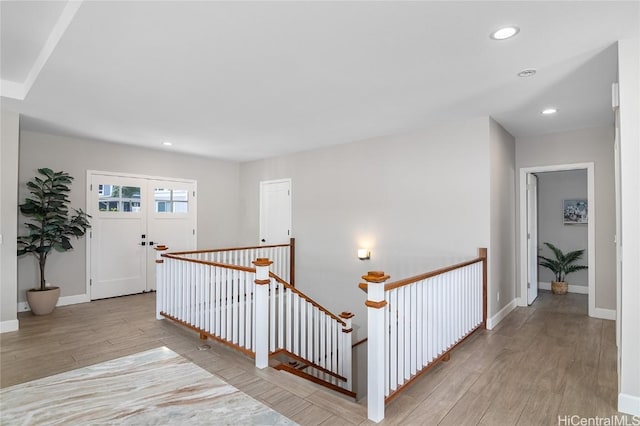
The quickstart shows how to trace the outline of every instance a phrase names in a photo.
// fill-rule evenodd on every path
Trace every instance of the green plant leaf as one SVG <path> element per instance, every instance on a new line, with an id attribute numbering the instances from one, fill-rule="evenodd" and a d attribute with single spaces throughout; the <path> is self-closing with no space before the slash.
<path id="1" fill-rule="evenodd" d="M 30 253 L 34 254 L 43 268 L 41 276 L 41 287 L 45 286 L 44 270 L 48 254 L 53 250 L 64 252 L 73 248 L 70 241 L 72 237 L 80 237 L 86 233 L 86 229 L 90 227 L 89 216 L 80 210 L 72 209 L 74 213 L 70 215 L 69 199 L 70 185 L 74 178 L 64 171 L 55 172 L 49 168 L 40 168 L 37 175 L 27 182 L 26 186 L 30 194 L 19 207 L 21 213 L 31 221 L 24 223 L 29 235 L 18 236 L 17 241 L 18 248 L 17 252 L 18 256 Z"/>

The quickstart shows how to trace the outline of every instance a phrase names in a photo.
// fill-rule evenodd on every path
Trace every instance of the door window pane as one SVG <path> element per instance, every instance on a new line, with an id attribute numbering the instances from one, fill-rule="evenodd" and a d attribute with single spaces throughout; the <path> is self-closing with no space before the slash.
<path id="1" fill-rule="evenodd" d="M 156 188 L 154 191 L 155 213 L 188 213 L 188 190 L 174 189 Z"/>
<path id="2" fill-rule="evenodd" d="M 98 184 L 98 205 L 99 211 L 106 212 L 140 212 L 141 206 L 140 193 L 141 195 L 140 187 L 114 185 L 106 184 Z"/>

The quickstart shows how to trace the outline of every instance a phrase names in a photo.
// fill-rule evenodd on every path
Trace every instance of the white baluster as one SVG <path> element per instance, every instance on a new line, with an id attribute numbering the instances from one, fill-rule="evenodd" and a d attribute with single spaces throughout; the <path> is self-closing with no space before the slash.
<path id="1" fill-rule="evenodd" d="M 232 336 L 232 342 L 238 345 L 239 323 L 239 302 L 238 304 L 239 297 L 238 272 L 240 271 L 234 269 L 232 272 L 232 279 L 231 283 L 232 293 L 231 301 L 232 311 L 232 328 L 231 332 Z M 237 261 L 240 259 L 236 259 L 236 263 Z"/>
<path id="2" fill-rule="evenodd" d="M 403 384 L 405 369 L 404 367 L 406 343 L 405 326 L 405 287 L 400 287 L 398 291 L 398 353 L 397 357 L 398 369 L 397 374 L 398 384 Z"/>
<path id="3" fill-rule="evenodd" d="M 185 286 L 187 270 L 187 266 L 185 262 L 177 262 L 177 266 L 179 270 L 179 283 L 177 303 L 177 317 L 182 320 L 186 319 L 185 318 L 186 305 L 185 296 Z"/>
<path id="4" fill-rule="evenodd" d="M 313 349 L 312 355 L 313 353 L 312 361 L 317 365 L 320 357 L 319 352 L 320 343 L 319 324 L 319 313 L 318 309 L 314 305 L 313 310 L 313 335 L 314 337 L 312 345 Z"/>
<path id="5" fill-rule="evenodd" d="M 404 339 L 404 359 L 403 363 L 404 371 L 404 382 L 410 378 L 411 362 L 411 330 L 412 326 L 411 305 L 411 285 L 402 287 L 404 291 L 403 297 L 404 307 L 403 327 Z"/>
<path id="6" fill-rule="evenodd" d="M 302 300 L 300 307 L 300 356 L 305 359 L 307 355 L 307 309 L 310 305 L 306 300 Z"/>
<path id="7" fill-rule="evenodd" d="M 243 300 L 245 312 L 244 317 L 245 317 L 244 322 L 245 326 L 244 337 L 244 347 L 248 349 L 251 347 L 252 331 L 252 297 L 253 291 L 251 287 L 250 273 L 245 272 L 241 275 L 244 282 L 245 295 Z M 267 305 L 268 307 L 268 300 Z"/>
<path id="8" fill-rule="evenodd" d="M 385 374 L 385 396 L 390 394 L 391 391 L 397 389 L 398 381 L 398 352 L 399 348 L 398 335 L 398 289 L 393 289 L 386 293 L 389 304 L 388 308 L 384 309 L 390 329 L 390 333 L 384 333 L 385 337 L 385 347 L 386 359 L 388 359 L 388 374 Z"/>
<path id="9" fill-rule="evenodd" d="M 270 350 L 275 352 L 276 348 L 276 337 L 277 333 L 276 314 L 276 300 L 278 296 L 276 289 L 277 288 L 275 280 L 271 280 L 270 286 L 269 297 L 269 332 Z"/>
<path id="10" fill-rule="evenodd" d="M 326 341 L 327 343 L 325 313 L 319 310 L 319 319 L 318 324 L 320 332 L 319 358 L 319 365 L 326 368 L 326 362 L 327 348 Z"/>
<path id="11" fill-rule="evenodd" d="M 277 348 L 280 349 L 285 347 L 284 336 L 284 309 L 285 291 L 284 286 L 278 283 L 278 310 L 277 314 L 278 318 L 277 325 L 278 338 L 277 343 Z"/>
<path id="12" fill-rule="evenodd" d="M 285 324 L 286 342 L 286 349 L 291 352 L 292 350 L 292 330 L 293 326 L 292 315 L 292 293 L 288 288 L 286 291 L 285 318 Z"/>
<path id="13" fill-rule="evenodd" d="M 239 313 L 238 311 L 239 319 L 238 343 L 241 347 L 245 345 L 245 320 L 246 298 L 245 277 L 246 273 L 242 271 L 238 271 L 238 303 Z"/>
<path id="14" fill-rule="evenodd" d="M 298 294 L 293 293 L 293 326 L 294 324 L 293 331 L 293 352 L 296 354 L 300 354 L 299 336 L 300 332 L 300 304 L 301 300 Z"/>
<path id="15" fill-rule="evenodd" d="M 332 318 L 329 316 L 327 316 L 327 326 L 331 333 L 331 336 L 329 352 L 330 366 L 330 370 L 337 373 L 337 361 L 338 345 L 337 341 L 338 337 L 338 326 L 337 328 L 338 323 Z"/>
<path id="16" fill-rule="evenodd" d="M 225 268 L 221 268 L 221 288 L 222 292 L 221 297 L 221 307 L 222 311 L 221 316 L 221 328 L 220 337 L 226 340 L 228 335 L 228 330 L 227 325 L 229 321 L 230 310 L 229 307 L 228 286 L 228 282 L 227 278 L 228 274 L 228 270 Z"/>
<path id="17" fill-rule="evenodd" d="M 417 284 L 414 283 L 409 286 L 410 294 L 410 316 L 411 320 L 409 325 L 410 329 L 410 339 L 411 343 L 410 347 L 409 368 L 409 378 L 417 372 L 417 368 L 416 364 L 417 358 L 417 347 L 416 349 L 417 341 L 418 318 L 417 311 Z"/>
<path id="18" fill-rule="evenodd" d="M 416 294 L 416 305 L 418 310 L 417 315 L 417 328 L 416 335 L 417 333 L 416 350 L 416 364 L 418 369 L 421 369 L 425 364 L 423 360 L 424 351 L 423 350 L 423 345 L 424 335 L 423 337 L 425 322 L 425 310 L 426 308 L 423 303 L 424 280 L 417 283 Z"/>
<path id="19" fill-rule="evenodd" d="M 195 302 L 194 311 L 194 326 L 198 328 L 202 328 L 201 315 L 202 306 L 201 305 L 201 292 L 203 287 L 202 278 L 202 264 L 194 263 L 194 276 L 195 280 L 194 297 Z"/>
<path id="20" fill-rule="evenodd" d="M 308 330 L 307 337 L 307 355 L 308 359 L 313 360 L 314 352 L 314 344 L 313 346 L 314 338 L 313 319 L 315 308 L 310 303 L 307 307 L 307 332 Z"/>

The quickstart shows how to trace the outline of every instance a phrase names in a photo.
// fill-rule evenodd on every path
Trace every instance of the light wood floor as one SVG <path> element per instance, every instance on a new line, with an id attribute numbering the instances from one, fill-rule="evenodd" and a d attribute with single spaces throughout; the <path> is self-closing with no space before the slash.
<path id="1" fill-rule="evenodd" d="M 543 291 L 533 307 L 516 309 L 493 330 L 480 332 L 453 353 L 449 362 L 440 364 L 387 406 L 384 424 L 421 425 L 558 425 L 558 416 L 608 417 L 616 414 L 617 382 L 616 371 L 615 322 L 588 318 L 586 295 L 555 296 Z M 307 425 L 336 425 L 367 424 L 366 407 L 296 377 L 272 369 L 256 370 L 251 359 L 212 341 L 201 342 L 196 334 L 166 320 L 154 320 L 155 294 L 143 294 L 58 308 L 50 317 L 35 317 L 28 313 L 20 314 L 20 331 L 0 335 L 0 386 L 5 387 L 161 346 L 166 346 L 300 424 Z M 210 346 L 209 350 L 199 350 L 203 344 Z"/>

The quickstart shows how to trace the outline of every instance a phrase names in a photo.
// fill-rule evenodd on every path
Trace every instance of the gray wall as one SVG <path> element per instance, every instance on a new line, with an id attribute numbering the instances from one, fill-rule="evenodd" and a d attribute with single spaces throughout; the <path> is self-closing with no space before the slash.
<path id="1" fill-rule="evenodd" d="M 296 286 L 334 312 L 350 311 L 355 313 L 354 323 L 358 338 L 366 336 L 366 296 L 357 286 L 361 276 L 369 270 L 383 270 L 391 275 L 391 280 L 400 279 L 433 267 L 477 256 L 477 247 L 489 247 L 489 119 L 485 117 L 409 134 L 377 138 L 288 156 L 241 164 L 241 242 L 254 245 L 259 235 L 259 181 L 283 178 L 292 178 L 292 225 L 297 247 L 297 267 Z M 359 261 L 355 251 L 361 246 L 371 249 L 371 261 Z"/>
<path id="2" fill-rule="evenodd" d="M 488 316 L 491 317 L 506 305 L 515 299 L 515 259 L 516 255 L 515 244 L 515 138 L 504 130 L 498 123 L 491 119 L 489 131 L 490 153 L 491 232 L 489 252 L 489 274 L 492 285 L 488 297 Z M 498 292 L 500 296 L 498 301 Z"/>
<path id="3" fill-rule="evenodd" d="M 587 199 L 587 170 L 574 170 L 567 171 L 538 173 L 538 244 L 542 249 L 539 253 L 547 257 L 553 257 L 551 250 L 544 246 L 543 242 L 549 242 L 565 252 L 574 250 L 585 249 L 585 253 L 582 260 L 577 262 L 577 264 L 587 265 L 588 253 L 587 248 L 588 240 L 587 224 L 564 225 L 562 216 L 563 200 L 580 198 Z M 582 270 L 567 275 L 567 281 L 573 286 L 588 286 L 588 270 Z M 549 283 L 556 280 L 554 275 L 548 268 L 538 267 L 538 281 Z"/>
<path id="4" fill-rule="evenodd" d="M 19 114 L 2 109 L 1 114 L 0 163 L 0 218 L 2 241 L 0 249 L 0 331 L 9 331 L 17 328 L 16 284 L 17 276 L 17 268 L 16 255 L 17 245 L 16 241 L 17 203 L 18 159 L 19 145 Z"/>
<path id="5" fill-rule="evenodd" d="M 238 221 L 237 217 L 238 205 L 239 165 L 236 163 L 173 153 L 169 150 L 151 150 L 122 145 L 23 131 L 21 135 L 19 180 L 20 200 L 27 194 L 25 183 L 36 174 L 39 167 L 49 167 L 55 170 L 63 170 L 75 177 L 70 197 L 72 206 L 86 208 L 86 170 L 97 170 L 176 178 L 194 179 L 198 181 L 198 248 L 233 246 L 237 244 Z M 74 250 L 65 254 L 53 253 L 47 263 L 47 279 L 56 284 L 61 284 L 62 296 L 85 294 L 86 247 L 84 238 L 72 242 Z M 25 300 L 25 290 L 32 288 L 37 281 L 37 270 L 33 256 L 19 258 L 18 283 L 20 301 Z M 21 225 L 20 232 L 25 232 Z"/>
<path id="6" fill-rule="evenodd" d="M 615 226 L 614 167 L 613 151 L 614 133 L 613 127 L 603 127 L 577 130 L 532 137 L 516 138 L 516 168 L 590 162 L 595 163 L 595 206 L 597 214 L 595 228 L 596 269 L 595 284 L 595 308 L 616 309 L 615 246 L 614 242 Z M 519 212 L 517 212 L 517 226 L 519 227 Z M 516 235 L 518 247 L 520 243 L 518 234 Z M 521 266 L 518 259 L 518 275 Z M 516 177 L 519 186 L 519 173 Z"/>

